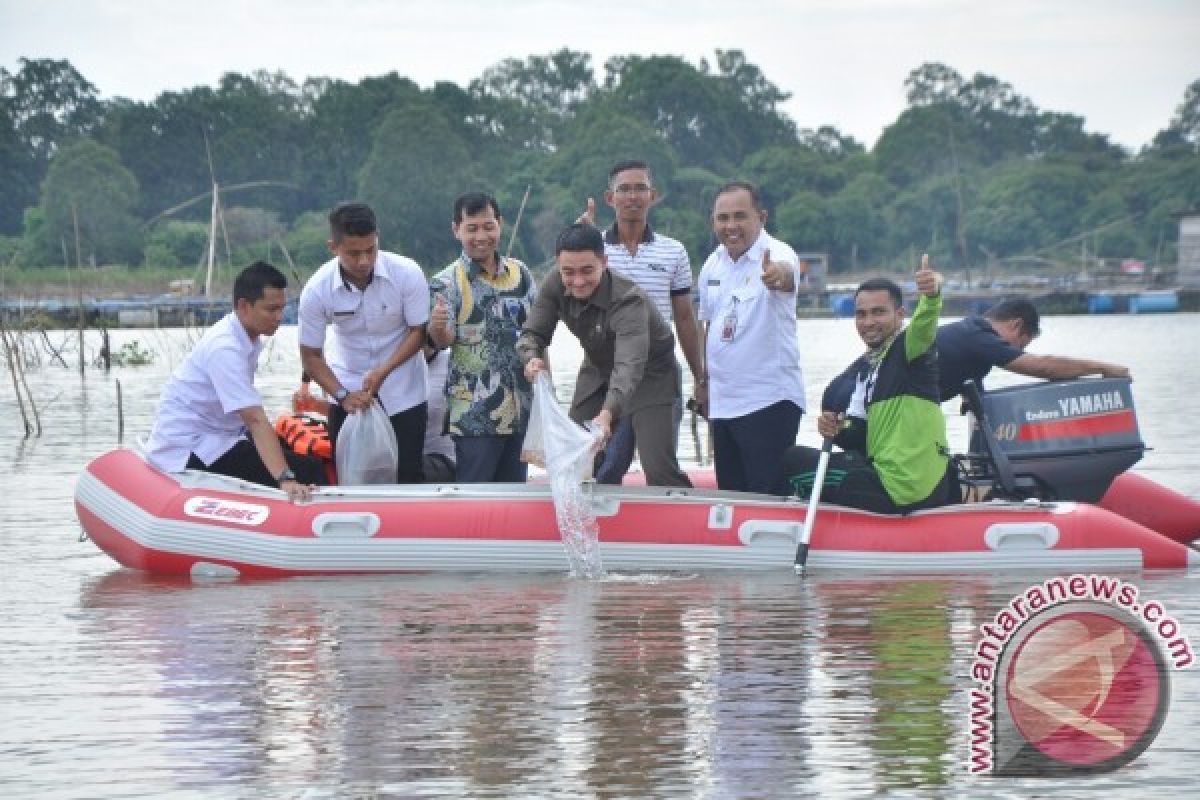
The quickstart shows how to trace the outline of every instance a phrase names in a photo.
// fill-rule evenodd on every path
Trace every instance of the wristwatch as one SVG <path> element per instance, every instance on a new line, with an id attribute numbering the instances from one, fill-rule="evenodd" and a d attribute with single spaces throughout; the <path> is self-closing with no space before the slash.
<path id="1" fill-rule="evenodd" d="M 285 467 L 277 477 L 276 480 L 278 485 L 282 485 L 283 482 L 290 481 L 296 481 L 296 476 L 290 467 Z"/>
<path id="2" fill-rule="evenodd" d="M 340 406 L 348 395 L 349 393 L 345 387 L 339 387 L 333 394 L 333 398 L 338 404 Z"/>

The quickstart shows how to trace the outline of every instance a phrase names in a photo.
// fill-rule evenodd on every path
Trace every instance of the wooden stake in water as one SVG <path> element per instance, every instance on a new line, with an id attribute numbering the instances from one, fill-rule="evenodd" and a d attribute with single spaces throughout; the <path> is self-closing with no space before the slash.
<path id="1" fill-rule="evenodd" d="M 117 378 L 116 383 L 117 426 L 117 432 L 118 444 L 123 440 L 124 421 L 123 410 L 123 398 L 121 382 Z"/>

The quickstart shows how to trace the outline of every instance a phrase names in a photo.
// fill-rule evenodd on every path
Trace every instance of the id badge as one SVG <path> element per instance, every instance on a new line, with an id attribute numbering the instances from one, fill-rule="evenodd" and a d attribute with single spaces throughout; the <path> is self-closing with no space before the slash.
<path id="1" fill-rule="evenodd" d="M 738 320 L 737 319 L 737 306 L 736 301 L 722 321 L 721 332 L 721 341 L 726 342 L 731 342 L 736 336 Z"/>

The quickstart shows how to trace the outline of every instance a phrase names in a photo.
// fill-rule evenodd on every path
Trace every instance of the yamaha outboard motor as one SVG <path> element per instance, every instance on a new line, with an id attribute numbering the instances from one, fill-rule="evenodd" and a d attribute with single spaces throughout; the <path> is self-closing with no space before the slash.
<path id="1" fill-rule="evenodd" d="M 1138 426 L 1129 378 L 1034 383 L 991 391 L 981 396 L 973 383 L 965 386 L 963 395 L 978 424 L 971 437 L 969 461 L 978 466 L 982 462 L 1001 492 L 1010 496 L 1098 503 L 1116 477 L 1141 459 L 1145 450 Z"/>

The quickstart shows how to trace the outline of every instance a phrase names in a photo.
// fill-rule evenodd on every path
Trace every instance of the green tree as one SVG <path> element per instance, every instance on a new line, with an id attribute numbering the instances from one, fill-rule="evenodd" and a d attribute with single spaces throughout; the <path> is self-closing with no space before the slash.
<path id="1" fill-rule="evenodd" d="M 144 263 L 148 266 L 199 266 L 205 257 L 209 235 L 208 225 L 199 222 L 179 220 L 166 220 L 155 225 L 145 234 Z"/>
<path id="2" fill-rule="evenodd" d="M 495 131 L 510 141 L 518 138 L 526 148 L 549 149 L 556 145 L 560 128 L 595 91 L 596 84 L 589 54 L 563 48 L 547 55 L 531 55 L 524 59 L 508 58 L 489 68 L 469 85 L 468 93 L 492 112 L 489 116 L 499 125 Z"/>
<path id="3" fill-rule="evenodd" d="M 4 187 L 0 197 L 0 232 L 14 233 L 20 230 L 23 210 L 37 202 L 39 186 L 45 175 L 48 164 L 60 145 L 71 138 L 89 134 L 102 113 L 96 87 L 89 82 L 66 60 L 19 58 L 19 70 L 12 74 L 0 66 L 0 186 Z"/>
<path id="4" fill-rule="evenodd" d="M 565 145 L 547 161 L 544 178 L 565 188 L 571 198 L 569 208 L 559 209 L 572 220 L 583 210 L 588 197 L 594 198 L 599 206 L 598 224 L 610 217 L 603 200 L 609 170 L 618 160 L 639 159 L 648 163 L 661 194 L 668 197 L 675 170 L 675 157 L 669 145 L 646 123 L 615 108 L 610 103 L 592 104 L 565 128 Z"/>
<path id="5" fill-rule="evenodd" d="M 1187 87 L 1182 100 L 1166 129 L 1156 135 L 1151 148 L 1161 154 L 1167 154 L 1173 151 L 1181 155 L 1200 152 L 1200 78 Z"/>
<path id="6" fill-rule="evenodd" d="M 829 249 L 829 212 L 826 201 L 814 192 L 802 191 L 793 195 L 777 209 L 774 226 L 776 235 L 797 250 L 808 251 L 825 251 Z"/>
<path id="7" fill-rule="evenodd" d="M 133 212 L 138 200 L 137 180 L 121 163 L 113 150 L 89 139 L 80 139 L 63 146 L 54 157 L 42 186 L 41 209 L 45 222 L 42 256 L 50 263 L 59 262 L 52 251 L 55 246 L 65 241 L 71 263 L 76 261 L 76 251 L 82 260 L 98 263 L 137 263 L 141 253 L 141 236 Z"/>
<path id="8" fill-rule="evenodd" d="M 36 180 L 37 166 L 30 152 L 19 139 L 5 99 L 0 96 L 0 186 L 4 186 L 4 191 L 0 191 L 0 234 L 20 232 L 24 209 L 36 201 Z"/>
<path id="9" fill-rule="evenodd" d="M 427 102 L 419 102 L 391 111 L 377 129 L 369 156 L 360 174 L 360 198 L 373 206 L 379 218 L 381 245 L 414 258 L 428 271 L 446 264 L 457 252 L 456 244 L 449 232 L 453 199 L 475 183 L 467 146 L 437 109 Z"/>
<path id="10" fill-rule="evenodd" d="M 887 208 L 887 240 L 885 246 L 885 260 L 915 263 L 915 254 L 928 253 L 935 264 L 948 265 L 957 263 L 954 253 L 959 223 L 958 194 L 953 176 L 940 176 L 925 181 L 915 187 L 900 191 Z"/>
<path id="11" fill-rule="evenodd" d="M 975 241 L 1001 256 L 1020 254 L 1053 245 L 1080 232 L 1084 210 L 1090 197 L 1099 185 L 1097 179 L 1075 165 L 1015 162 L 992 172 L 980 190 L 976 207 L 969 216 L 969 225 Z"/>
<path id="12" fill-rule="evenodd" d="M 866 172 L 858 176 L 827 202 L 830 246 L 834 270 L 847 269 L 856 271 L 863 267 L 877 264 L 882 259 L 887 227 L 886 220 L 886 207 L 893 190 L 881 176 Z"/>
<path id="13" fill-rule="evenodd" d="M 392 72 L 385 75 L 366 78 L 356 84 L 325 78 L 311 79 L 305 83 L 305 94 L 310 97 L 308 115 L 304 120 L 301 175 L 301 183 L 306 189 L 310 208 L 331 209 L 336 203 L 357 199 L 363 166 L 370 155 L 376 129 L 387 114 L 396 109 L 421 101 L 423 94 L 415 82 Z"/>
<path id="14" fill-rule="evenodd" d="M 313 211 L 302 214 L 294 221 L 291 229 L 284 238 L 287 249 L 296 265 L 307 272 L 311 272 L 331 258 L 327 243 L 329 239 L 329 225 L 326 212 Z"/>
<path id="15" fill-rule="evenodd" d="M 885 128 L 875 146 L 873 153 L 878 171 L 890 182 L 900 188 L 912 186 L 932 177 L 955 172 L 970 164 L 986 162 L 971 134 L 967 112 L 957 104 L 942 104 L 909 108 L 893 123 Z"/>
<path id="16" fill-rule="evenodd" d="M 1119 191 L 1114 187 L 1097 193 L 1090 197 L 1081 214 L 1081 228 L 1095 231 L 1091 239 L 1095 255 L 1106 258 L 1116 258 L 1138 256 L 1148 257 L 1149 251 L 1145 242 L 1140 240 L 1134 222 L 1134 217 Z"/>

